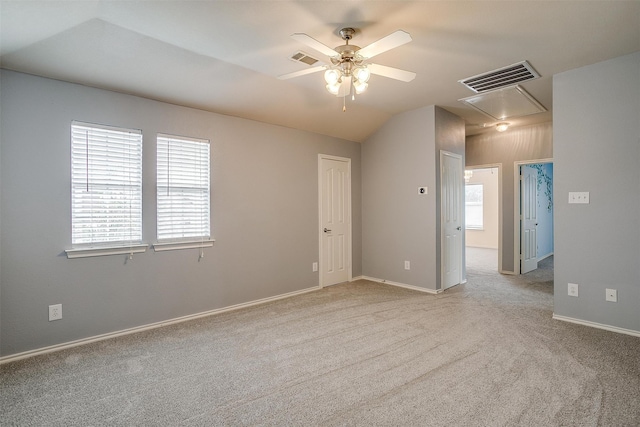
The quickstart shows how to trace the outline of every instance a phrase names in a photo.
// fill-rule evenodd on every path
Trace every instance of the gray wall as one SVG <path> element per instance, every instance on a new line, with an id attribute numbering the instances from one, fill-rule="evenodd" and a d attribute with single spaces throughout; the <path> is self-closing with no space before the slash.
<path id="1" fill-rule="evenodd" d="M 477 166 L 491 164 L 502 164 L 502 209 L 503 213 L 502 236 L 502 265 L 503 271 L 515 272 L 520 270 L 514 264 L 514 177 L 515 173 L 514 162 L 519 161 L 553 158 L 553 150 L 552 127 L 550 123 L 537 125 L 518 127 L 500 133 L 491 131 L 483 134 L 466 137 L 466 166 Z"/>
<path id="2" fill-rule="evenodd" d="M 640 207 L 640 52 L 634 54 L 558 74 L 553 79 L 554 104 L 555 244 L 555 268 L 554 313 L 559 315 L 640 332 L 640 227 L 638 223 Z M 590 204 L 568 204 L 569 191 L 590 191 Z M 618 303 L 605 302 L 605 288 L 613 288 L 618 290 Z M 568 282 L 579 284 L 579 297 L 569 297 L 566 291 Z"/>
<path id="3" fill-rule="evenodd" d="M 0 355 L 7 355 L 314 287 L 318 285 L 318 273 L 312 273 L 312 263 L 318 260 L 318 215 L 317 172 L 318 152 L 351 158 L 353 179 L 353 276 L 361 275 L 361 231 L 360 144 L 329 137 L 32 76 L 2 70 L 1 83 L 1 218 L 1 306 Z M 155 137 L 158 132 L 210 139 L 212 144 L 212 233 L 216 241 L 213 248 L 205 249 L 205 258 L 198 263 L 198 250 L 184 250 L 155 253 L 151 249 L 126 264 L 124 255 L 68 260 L 62 251 L 71 247 L 70 214 L 70 121 L 75 120 L 143 129 L 143 233 L 146 244 L 155 242 Z M 48 323 L 48 304 L 63 303 L 63 320 Z"/>
<path id="4" fill-rule="evenodd" d="M 435 124 L 435 107 L 429 106 L 394 116 L 362 144 L 362 204 L 363 218 L 362 225 L 363 241 L 362 264 L 363 274 L 367 276 L 435 290 L 436 254 L 435 250 L 436 228 L 435 220 L 436 202 L 435 144 L 434 140 Z M 428 186 L 428 195 L 420 196 L 417 190 L 421 186 Z M 411 261 L 411 270 L 404 270 L 404 260 Z"/>
<path id="5" fill-rule="evenodd" d="M 464 155 L 464 123 L 462 119 L 438 107 L 430 106 L 395 115 L 362 145 L 363 242 L 363 275 L 436 291 L 440 288 L 439 203 L 439 150 L 443 149 Z M 428 186 L 428 195 L 420 196 L 417 190 L 421 186 Z M 411 261 L 411 270 L 404 270 L 404 260 Z"/>

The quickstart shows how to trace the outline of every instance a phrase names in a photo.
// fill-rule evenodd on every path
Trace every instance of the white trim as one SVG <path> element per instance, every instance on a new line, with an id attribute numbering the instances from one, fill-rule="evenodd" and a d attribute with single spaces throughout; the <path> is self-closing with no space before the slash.
<path id="1" fill-rule="evenodd" d="M 156 141 L 158 137 L 159 137 L 172 140 L 183 140 L 191 142 L 195 142 L 202 143 L 211 144 L 210 140 L 208 139 L 197 138 L 177 135 L 171 134 L 161 133 L 157 133 L 156 137 Z"/>
<path id="2" fill-rule="evenodd" d="M 83 121 L 76 120 L 72 120 L 71 125 L 74 126 L 78 126 L 92 128 L 97 128 L 102 130 L 119 132 L 126 133 L 130 133 L 139 135 L 143 135 L 142 129 L 130 128 L 121 127 L 108 125 L 104 124 L 87 122 Z"/>
<path id="3" fill-rule="evenodd" d="M 552 317 L 553 319 L 567 322 L 609 331 L 624 334 L 633 336 L 640 337 L 640 331 L 632 330 L 609 325 L 597 323 L 579 319 L 558 315 L 554 313 Z"/>
<path id="4" fill-rule="evenodd" d="M 533 164 L 553 163 L 553 158 L 545 158 L 543 159 L 539 159 L 518 161 L 514 161 L 514 214 L 513 218 L 514 222 L 514 246 L 513 250 L 514 254 L 514 264 L 513 268 L 516 275 L 521 275 L 520 250 L 520 235 L 521 231 L 520 208 L 520 198 L 521 194 L 520 181 L 520 166 L 524 165 Z"/>
<path id="5" fill-rule="evenodd" d="M 500 275 L 501 274 L 512 275 L 517 275 L 517 273 L 513 271 L 503 270 L 499 270 Z"/>
<path id="6" fill-rule="evenodd" d="M 352 231 L 352 198 L 351 194 L 352 186 L 352 177 L 351 158 L 340 157 L 331 155 L 322 154 L 318 154 L 318 227 L 319 263 L 318 261 L 319 272 L 318 276 L 319 278 L 318 286 L 322 289 L 324 280 L 323 271 L 323 235 L 322 212 L 322 160 L 324 159 L 345 162 L 347 163 L 348 179 L 347 197 L 348 201 L 348 235 L 349 237 L 347 246 L 348 266 L 348 274 L 347 281 L 352 282 L 352 242 L 353 238 Z"/>
<path id="7" fill-rule="evenodd" d="M 434 294 L 438 294 L 442 292 L 442 289 L 434 290 L 406 284 L 391 281 L 384 279 L 375 278 L 367 276 L 360 276 L 362 280 L 367 280 L 380 283 L 408 289 L 425 293 Z"/>
<path id="8" fill-rule="evenodd" d="M 140 253 L 144 253 L 149 245 L 147 244 L 133 244 L 126 246 L 111 246 L 93 247 L 69 249 L 65 250 L 68 259 L 92 257 L 101 256 L 116 255 Z"/>
<path id="9" fill-rule="evenodd" d="M 360 275 L 360 276 L 355 277 L 351 279 L 351 283 L 352 282 L 360 280 L 365 280 L 364 276 Z"/>
<path id="10" fill-rule="evenodd" d="M 507 272 L 502 269 L 503 247 L 502 237 L 503 235 L 503 210 L 502 206 L 503 202 L 502 163 L 495 163 L 491 164 L 477 165 L 469 166 L 465 166 L 465 170 L 486 169 L 497 168 L 498 180 L 498 251 L 498 272 L 505 274 L 514 274 L 511 272 Z M 466 259 L 466 252 L 465 254 L 465 261 Z"/>
<path id="11" fill-rule="evenodd" d="M 545 259 L 554 255 L 554 252 L 550 252 L 550 253 L 543 256 L 539 258 L 538 257 L 538 262 L 539 262 Z"/>
<path id="12" fill-rule="evenodd" d="M 157 243 L 153 244 L 153 248 L 155 252 L 161 252 L 163 251 L 178 250 L 196 248 L 201 248 L 212 247 L 216 239 L 208 239 L 206 240 L 199 240 L 189 241 L 175 242 Z"/>
<path id="13" fill-rule="evenodd" d="M 140 326 L 103 334 L 81 339 L 28 351 L 6 356 L 0 357 L 0 365 L 11 362 L 35 356 L 59 351 L 91 343 L 140 332 L 158 328 L 174 324 L 223 313 L 279 300 L 315 291 L 320 290 L 320 286 L 287 293 L 222 308 L 184 316 Z"/>

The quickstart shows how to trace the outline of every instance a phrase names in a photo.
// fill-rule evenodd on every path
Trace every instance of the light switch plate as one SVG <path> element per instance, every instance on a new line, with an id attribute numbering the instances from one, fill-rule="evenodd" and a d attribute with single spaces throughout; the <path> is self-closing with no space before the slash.
<path id="1" fill-rule="evenodd" d="M 569 192 L 569 203 L 572 204 L 589 204 L 589 192 Z"/>

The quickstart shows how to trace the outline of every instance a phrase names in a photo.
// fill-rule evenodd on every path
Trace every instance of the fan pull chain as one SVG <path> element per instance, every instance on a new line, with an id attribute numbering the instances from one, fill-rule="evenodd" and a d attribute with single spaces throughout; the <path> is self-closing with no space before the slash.
<path id="1" fill-rule="evenodd" d="M 342 111 L 345 112 L 346 112 L 346 96 L 343 96 L 343 107 Z"/>

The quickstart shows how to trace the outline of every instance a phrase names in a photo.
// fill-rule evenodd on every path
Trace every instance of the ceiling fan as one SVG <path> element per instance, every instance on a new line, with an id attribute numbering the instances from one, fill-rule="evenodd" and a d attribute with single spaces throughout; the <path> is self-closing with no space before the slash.
<path id="1" fill-rule="evenodd" d="M 362 48 L 358 46 L 349 44 L 355 33 L 356 29 L 348 27 L 340 30 L 340 35 L 346 43 L 333 49 L 303 33 L 297 33 L 290 35 L 293 39 L 305 44 L 316 51 L 328 57 L 330 65 L 326 64 L 282 75 L 277 78 L 283 80 L 301 76 L 325 70 L 326 90 L 338 97 L 345 97 L 352 93 L 352 87 L 355 93 L 359 94 L 365 91 L 371 74 L 382 76 L 406 82 L 410 82 L 415 78 L 416 74 L 412 72 L 377 64 L 369 63 L 367 61 L 377 55 L 412 41 L 410 34 L 402 30 L 398 30 L 381 39 Z"/>

